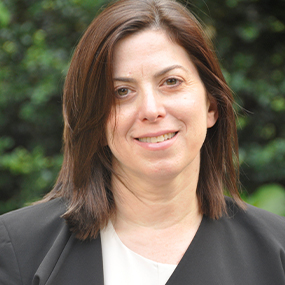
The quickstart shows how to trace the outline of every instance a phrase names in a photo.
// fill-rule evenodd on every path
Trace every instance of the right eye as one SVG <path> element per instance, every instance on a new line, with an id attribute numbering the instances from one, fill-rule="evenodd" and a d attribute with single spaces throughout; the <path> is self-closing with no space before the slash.
<path id="1" fill-rule="evenodd" d="M 127 88 L 120 88 L 116 90 L 116 94 L 118 98 L 127 96 L 129 94 L 130 90 Z"/>

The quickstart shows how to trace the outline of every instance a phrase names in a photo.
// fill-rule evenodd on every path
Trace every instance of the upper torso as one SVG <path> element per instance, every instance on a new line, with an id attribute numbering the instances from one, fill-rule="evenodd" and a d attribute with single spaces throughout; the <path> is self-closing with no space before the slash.
<path id="1" fill-rule="evenodd" d="M 218 220 L 214 220 L 204 217 L 196 234 L 185 254 L 168 281 L 167 285 L 197 284 L 224 285 L 232 284 L 239 285 L 252 285 L 285 284 L 285 219 L 250 206 L 245 212 L 236 208 L 229 199 L 228 202 L 229 216 L 224 216 Z M 99 235 L 95 240 L 82 242 L 76 239 L 70 232 L 65 222 L 59 217 L 65 212 L 65 206 L 61 199 L 56 199 L 50 202 L 26 208 L 6 214 L 0 218 L 0 284 L 6 285 L 15 284 L 49 284 L 56 285 L 89 284 L 104 285 L 101 239 Z"/>

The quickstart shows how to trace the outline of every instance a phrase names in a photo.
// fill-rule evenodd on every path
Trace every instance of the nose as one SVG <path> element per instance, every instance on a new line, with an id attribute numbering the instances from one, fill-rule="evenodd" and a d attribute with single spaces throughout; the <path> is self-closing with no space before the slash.
<path id="1" fill-rule="evenodd" d="M 146 90 L 143 92 L 141 92 L 141 97 L 139 101 L 139 116 L 140 120 L 145 121 L 154 122 L 161 118 L 165 117 L 166 112 L 164 104 L 164 101 L 162 97 L 159 93 L 154 90 L 150 88 L 150 89 Z"/>

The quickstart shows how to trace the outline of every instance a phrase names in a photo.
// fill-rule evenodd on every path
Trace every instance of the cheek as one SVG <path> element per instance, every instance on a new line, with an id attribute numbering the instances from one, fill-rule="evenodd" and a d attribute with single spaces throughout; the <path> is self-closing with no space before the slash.
<path id="1" fill-rule="evenodd" d="M 187 98 L 185 95 L 182 101 L 176 102 L 172 105 L 172 109 L 175 110 L 177 118 L 188 123 L 190 123 L 194 124 L 199 121 L 199 123 L 205 122 L 206 124 L 207 112 L 207 107 L 204 98 L 200 98 L 196 96 L 191 96 L 191 95 Z"/>
<path id="2" fill-rule="evenodd" d="M 131 127 L 131 122 L 132 122 L 130 114 L 123 108 L 121 108 L 117 107 L 116 111 L 112 112 L 112 113 L 109 118 L 106 126 L 106 130 L 107 142 L 109 146 L 114 145 L 120 144 L 120 141 L 122 141 L 122 139 L 126 138 L 128 131 Z"/>
<path id="3" fill-rule="evenodd" d="M 112 145 L 113 139 L 113 132 L 114 134 L 113 128 L 114 130 L 113 124 L 114 126 L 113 122 L 108 121 L 106 127 L 106 138 L 107 144 L 110 148 L 111 143 Z"/>
<path id="4" fill-rule="evenodd" d="M 115 128 L 114 130 L 116 120 L 115 117 L 115 112 L 113 111 L 112 110 L 107 121 L 106 128 L 105 130 L 107 143 L 110 147 L 110 144 L 113 140 L 113 135 L 115 131 Z"/>
<path id="5" fill-rule="evenodd" d="M 114 148 L 119 144 L 119 137 L 120 137 L 119 133 L 121 129 L 120 124 L 120 122 L 118 114 L 115 116 L 115 112 L 113 112 L 109 118 L 106 125 L 106 135 L 107 143 L 112 152 L 113 152 Z"/>

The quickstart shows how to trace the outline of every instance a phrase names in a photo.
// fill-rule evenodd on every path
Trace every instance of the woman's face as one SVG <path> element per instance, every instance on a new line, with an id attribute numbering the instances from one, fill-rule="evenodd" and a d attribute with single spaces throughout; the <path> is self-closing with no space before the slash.
<path id="1" fill-rule="evenodd" d="M 199 171 L 200 151 L 206 136 L 207 129 L 215 124 L 217 118 L 216 103 L 211 104 L 207 98 L 205 88 L 194 65 L 183 48 L 170 40 L 164 31 L 158 30 L 148 30 L 129 36 L 116 44 L 114 53 L 113 72 L 114 92 L 117 99 L 117 104 L 111 113 L 106 127 L 107 141 L 113 155 L 113 168 L 120 174 L 124 174 L 129 178 L 144 179 L 145 181 L 177 178 L 186 179 L 191 173 Z"/>

